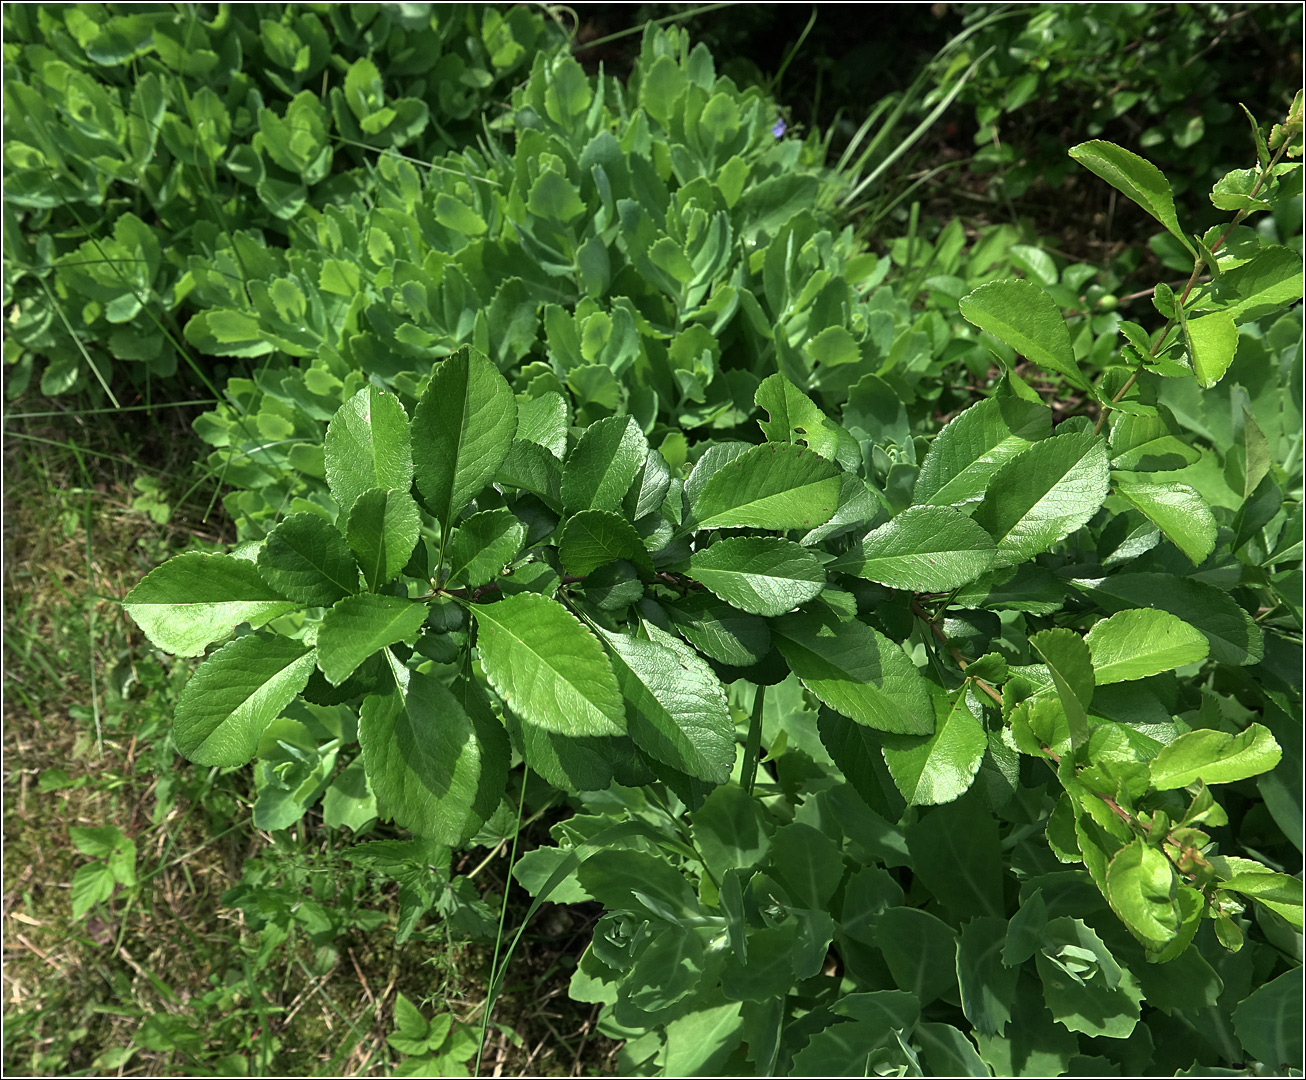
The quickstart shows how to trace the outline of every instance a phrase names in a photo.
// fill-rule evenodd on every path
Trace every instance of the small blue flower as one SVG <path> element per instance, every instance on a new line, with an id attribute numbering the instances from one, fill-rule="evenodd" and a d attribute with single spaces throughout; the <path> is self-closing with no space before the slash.
<path id="1" fill-rule="evenodd" d="M 779 118 L 772 127 L 771 131 L 774 137 L 778 139 L 784 135 L 787 129 L 787 124 L 783 118 Z"/>

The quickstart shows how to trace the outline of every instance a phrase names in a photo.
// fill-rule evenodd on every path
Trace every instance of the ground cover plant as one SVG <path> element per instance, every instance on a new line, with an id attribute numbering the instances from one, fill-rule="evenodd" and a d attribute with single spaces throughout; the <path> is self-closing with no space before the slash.
<path id="1" fill-rule="evenodd" d="M 144 1017 L 128 1046 L 81 1068 L 159 1061 L 193 1070 L 393 1067 L 404 1074 L 532 1067 L 536 1054 L 510 1056 L 513 991 L 540 918 L 577 923 L 588 947 L 569 969 L 572 1009 L 595 1018 L 625 1074 L 1156 1074 L 1300 1068 L 1301 352 L 1300 95 L 1272 125 L 1248 127 L 1248 165 L 1219 178 L 1208 200 L 1224 222 L 1195 229 L 1162 174 L 1131 150 L 1095 139 L 1074 146 L 1071 167 L 1138 205 L 1187 258 L 1183 282 L 1156 285 L 1123 319 L 1108 272 L 1048 253 L 1025 228 L 922 228 L 917 212 L 873 254 L 836 214 L 853 181 L 826 163 L 824 138 L 793 139 L 764 91 L 740 88 L 680 32 L 649 30 L 627 81 L 588 76 L 569 56 L 540 53 L 481 144 L 421 162 L 381 153 L 354 190 L 299 207 L 277 243 L 263 230 L 198 228 L 181 283 L 191 306 L 171 345 L 250 367 L 198 421 L 239 543 L 195 544 L 116 595 L 151 643 L 155 769 L 189 757 L 195 776 L 236 795 L 224 821 L 265 830 L 220 897 L 244 929 L 229 945 L 242 973 Z M 486 968 L 475 1009 L 431 1007 L 428 987 L 340 997 L 356 945 L 383 941 Z M 81 818 L 71 905 L 81 919 L 153 902 L 141 835 Z M 259 983 L 274 954 L 323 992 L 271 998 Z M 315 1057 L 291 1057 L 305 1000 L 324 1017 Z M 136 484 L 138 513 L 168 517 L 166 489 Z M 50 768 L 41 785 L 76 800 L 79 780 Z M 68 1034 L 44 1038 L 47 1070 L 68 1060 Z M 237 1057 L 200 1035 L 225 1015 Z M 49 1031 L 49 1012 L 25 1017 L 15 1042 Z M 590 1023 L 564 1067 L 581 1068 Z"/>

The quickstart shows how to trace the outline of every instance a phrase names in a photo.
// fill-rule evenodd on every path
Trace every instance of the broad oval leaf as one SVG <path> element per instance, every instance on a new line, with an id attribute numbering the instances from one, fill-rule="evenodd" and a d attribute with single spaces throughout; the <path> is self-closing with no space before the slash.
<path id="1" fill-rule="evenodd" d="M 1184 484 L 1129 484 L 1117 482 L 1115 491 L 1142 513 L 1198 567 L 1214 550 L 1217 530 L 1213 513 L 1196 490 Z"/>
<path id="2" fill-rule="evenodd" d="M 1056 301 L 1034 282 L 1023 279 L 989 282 L 959 300 L 960 313 L 972 324 L 996 337 L 1039 366 L 1062 374 L 1074 385 L 1082 388 L 1086 385 L 1074 354 L 1069 332 Z"/>
<path id="3" fill-rule="evenodd" d="M 244 765 L 254 756 L 263 732 L 304 687 L 315 666 L 315 652 L 301 642 L 279 636 L 249 634 L 218 649 L 197 668 L 180 695 L 175 713 L 174 734 L 179 751 L 189 760 L 201 765 L 229 767 Z"/>
<path id="4" fill-rule="evenodd" d="M 901 734 L 930 734 L 934 729 L 934 710 L 925 682 L 901 648 L 879 632 L 854 619 L 843 623 L 824 613 L 798 612 L 771 622 L 772 637 L 793 672 L 814 695 L 832 709 L 866 726 Z"/>
<path id="5" fill-rule="evenodd" d="M 325 442 L 325 461 L 326 477 L 332 496 L 343 514 L 347 515 L 360 495 L 371 489 L 409 491 L 414 473 L 413 454 L 407 413 L 397 396 L 371 385 L 362 388 L 339 408 L 328 425 Z"/>
<path id="6" fill-rule="evenodd" d="M 1178 222 L 1171 187 L 1164 175 L 1155 165 L 1128 150 L 1104 140 L 1092 140 L 1072 147 L 1069 151 L 1070 156 L 1127 196 L 1158 221 L 1195 256 L 1193 245 Z"/>
<path id="7" fill-rule="evenodd" d="M 1209 651 L 1209 644 L 1202 633 L 1171 613 L 1152 609 L 1133 609 L 1119 612 L 1095 624 L 1084 638 L 1090 650 L 1097 685 L 1140 679 L 1204 659 Z"/>
<path id="8" fill-rule="evenodd" d="M 707 664 L 691 648 L 653 626 L 646 626 L 648 640 L 605 631 L 603 636 L 610 649 L 613 669 L 625 699 L 628 731 L 637 746 L 652 757 L 684 773 L 711 784 L 727 783 L 735 758 L 735 729 L 720 682 Z"/>
<path id="9" fill-rule="evenodd" d="M 751 614 L 766 616 L 778 616 L 812 599 L 821 592 L 825 584 L 825 574 L 820 562 L 812 552 L 791 541 L 776 537 L 741 536 L 723 539 L 691 555 L 688 574 L 729 604 Z"/>
<path id="10" fill-rule="evenodd" d="M 969 789 L 979 769 L 987 744 L 987 737 L 976 705 L 970 701 L 967 688 L 963 687 L 952 699 L 940 696 L 934 699 L 938 718 L 936 729 L 931 735 L 916 737 L 895 735 L 886 737 L 881 751 L 895 783 L 908 805 L 934 805 L 954 801 Z"/>
<path id="11" fill-rule="evenodd" d="M 527 526 L 508 509 L 501 508 L 472 514 L 460 522 L 449 544 L 449 570 L 448 583 L 452 586 L 460 585 L 475 588 L 494 580 L 520 552 L 527 533 Z"/>
<path id="12" fill-rule="evenodd" d="M 997 544 L 994 567 L 1014 566 L 1044 551 L 1086 523 L 1102 505 L 1109 491 L 1109 467 L 1105 439 L 1086 432 L 1059 436 L 1038 442 L 1007 462 L 992 479 L 972 519 L 989 532 Z"/>
<path id="13" fill-rule="evenodd" d="M 368 658 L 383 648 L 411 638 L 422 628 L 428 613 L 425 605 L 400 597 L 372 594 L 361 594 L 339 601 L 325 614 L 319 628 L 317 642 L 319 667 L 332 685 L 340 685 Z"/>
<path id="14" fill-rule="evenodd" d="M 408 490 L 385 490 L 374 488 L 362 493 L 357 499 L 349 513 L 346 531 L 346 541 L 362 569 L 369 586 L 374 590 L 396 578 L 407 564 L 420 535 L 420 514 L 416 503 Z"/>
<path id="15" fill-rule="evenodd" d="M 836 507 L 840 488 L 838 468 L 815 453 L 795 445 L 774 443 L 753 447 L 723 465 L 706 479 L 691 505 L 698 528 L 748 527 L 775 530 L 812 528 L 828 522 Z"/>
<path id="16" fill-rule="evenodd" d="M 590 509 L 581 511 L 570 518 L 563 527 L 557 551 L 564 570 L 571 575 L 584 576 L 599 567 L 618 559 L 626 559 L 647 573 L 653 572 L 653 563 L 638 532 L 623 516 L 611 511 Z"/>
<path id="17" fill-rule="evenodd" d="M 268 535 L 259 553 L 256 565 L 259 573 L 269 585 L 283 595 L 307 605 L 327 606 L 358 591 L 358 566 L 345 541 L 336 528 L 315 513 L 298 513 L 284 518 Z"/>
<path id="18" fill-rule="evenodd" d="M 1239 335 L 1233 316 L 1226 311 L 1218 311 L 1201 317 L 1184 319 L 1182 325 L 1194 373 L 1200 385 L 1208 389 L 1214 386 L 1223 376 L 1232 362 L 1237 349 Z"/>
<path id="19" fill-rule="evenodd" d="M 874 530 L 832 563 L 828 569 L 850 574 L 894 588 L 925 592 L 946 592 L 977 579 L 991 567 L 995 556 L 995 543 L 988 533 L 963 513 L 945 506 L 910 507 L 884 525 Z"/>
<path id="20" fill-rule="evenodd" d="M 765 620 L 735 609 L 706 593 L 696 592 L 664 605 L 677 631 L 692 645 L 706 656 L 728 665 L 746 667 L 761 661 L 771 649 L 771 635 Z"/>
<path id="21" fill-rule="evenodd" d="M 191 552 L 176 556 L 151 572 L 127 595 L 123 606 L 145 633 L 154 646 L 174 655 L 185 657 L 201 655 L 209 644 L 225 636 L 245 621 L 255 626 L 301 606 L 272 590 L 259 573 L 253 562 L 228 555 Z"/>
<path id="22" fill-rule="evenodd" d="M 561 496 L 564 509 L 570 514 L 586 509 L 618 510 L 648 454 L 648 444 L 635 419 L 629 416 L 614 416 L 599 420 L 588 426 L 567 460 L 561 483 Z"/>
<path id="23" fill-rule="evenodd" d="M 452 846 L 465 842 L 497 808 L 506 780 L 511 753 L 506 732 L 487 707 L 469 709 L 437 678 L 409 670 L 386 651 L 393 680 L 389 693 L 367 695 L 360 712 L 358 736 L 367 775 L 383 809 L 400 825 L 418 834 Z"/>
<path id="24" fill-rule="evenodd" d="M 538 594 L 520 593 L 487 605 L 471 605 L 476 620 L 482 665 L 492 687 L 524 722 L 564 736 L 619 735 L 626 733 L 625 707 L 615 674 L 597 639 L 558 602 Z"/>
<path id="25" fill-rule="evenodd" d="M 1011 395 L 986 399 L 963 411 L 943 428 L 930 444 L 913 492 L 913 501 L 918 504 L 959 505 L 981 499 L 991 477 L 1007 461 L 1036 442 L 1050 437 L 1052 413 L 1044 406 Z"/>
<path id="26" fill-rule="evenodd" d="M 1236 735 L 1212 729 L 1200 729 L 1183 734 L 1159 750 L 1150 764 L 1153 785 L 1159 790 L 1171 790 L 1184 787 L 1200 779 L 1207 785 L 1232 782 L 1267 772 L 1277 765 L 1282 756 L 1281 748 L 1268 729 L 1255 723 Z"/>
<path id="27" fill-rule="evenodd" d="M 1106 873 L 1106 894 L 1112 908 L 1134 936 L 1150 950 L 1160 951 L 1174 938 L 1184 920 L 1176 898 L 1177 879 L 1173 865 L 1163 853 L 1140 838 L 1121 848 L 1112 858 Z"/>
<path id="28" fill-rule="evenodd" d="M 466 345 L 437 365 L 415 411 L 412 424 L 412 450 L 417 488 L 424 502 L 445 530 L 449 528 L 464 508 L 494 477 L 512 445 L 517 425 L 516 399 L 507 381 L 483 354 Z"/>

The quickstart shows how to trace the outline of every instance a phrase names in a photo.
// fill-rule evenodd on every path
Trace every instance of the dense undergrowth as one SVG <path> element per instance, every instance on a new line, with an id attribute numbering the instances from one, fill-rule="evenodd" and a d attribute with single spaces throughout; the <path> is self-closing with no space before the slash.
<path id="1" fill-rule="evenodd" d="M 632 1073 L 1165 1074 L 1300 1067 L 1300 922 L 1301 378 L 1299 100 L 1258 86 L 1253 121 L 1220 105 L 1173 126 L 1204 73 L 1229 73 L 1206 35 L 1238 45 L 1250 15 L 1168 13 L 1169 53 L 1139 4 L 979 13 L 859 129 L 796 130 L 773 79 L 717 56 L 676 29 L 648 30 L 613 69 L 592 74 L 567 52 L 565 10 L 300 5 L 137 11 L 85 6 L 6 10 L 6 993 L 6 1065 L 35 1073 Z M 1091 196 L 1078 221 L 1018 214 L 1023 196 L 1108 186 L 1139 204 L 1128 244 L 1098 245 Z M 958 165 L 982 212 L 948 215 L 929 141 L 970 108 L 983 149 Z M 1100 91 L 1060 148 L 1021 129 L 1019 111 L 1083 92 Z M 1186 181 L 1172 189 L 1144 161 L 1092 137 L 1155 119 L 1155 134 L 1119 142 L 1174 154 Z"/>

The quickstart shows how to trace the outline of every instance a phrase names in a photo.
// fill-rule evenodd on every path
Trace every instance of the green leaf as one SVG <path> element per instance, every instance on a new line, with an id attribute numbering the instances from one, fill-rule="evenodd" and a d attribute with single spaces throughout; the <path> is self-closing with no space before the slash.
<path id="1" fill-rule="evenodd" d="M 1151 951 L 1161 951 L 1174 938 L 1184 920 L 1178 899 L 1178 883 L 1172 862 L 1159 850 L 1150 846 L 1140 838 L 1121 848 L 1111 860 L 1106 873 L 1106 896 L 1113 909 L 1133 935 Z"/>
<path id="2" fill-rule="evenodd" d="M 1233 317 L 1228 311 L 1218 311 L 1208 315 L 1181 320 L 1191 362 L 1198 382 L 1204 388 L 1211 388 L 1221 379 L 1232 362 L 1238 346 L 1238 331 Z"/>
<path id="3" fill-rule="evenodd" d="M 697 653 L 674 637 L 646 624 L 648 640 L 604 631 L 617 681 L 625 700 L 628 732 L 636 745 L 648 755 L 688 775 L 715 785 L 728 782 L 736 754 L 734 725 L 720 681 Z"/>
<path id="4" fill-rule="evenodd" d="M 958 924 L 975 915 L 1001 915 L 1005 909 L 1003 899 L 1003 858 L 997 821 L 989 811 L 980 791 L 973 791 L 965 796 L 921 814 L 919 820 L 905 831 L 913 872 L 939 901 Z"/>
<path id="5" fill-rule="evenodd" d="M 329 682 L 337 686 L 344 682 L 366 659 L 383 648 L 413 638 L 425 623 L 427 612 L 426 605 L 400 597 L 371 594 L 361 594 L 339 601 L 323 617 L 318 634 L 318 665 Z"/>
<path id="6" fill-rule="evenodd" d="M 759 425 L 769 442 L 801 443 L 828 460 L 837 460 L 840 441 L 838 425 L 826 417 L 811 399 L 780 373 L 775 373 L 763 380 L 755 394 L 755 403 L 768 412 L 769 421 L 759 421 Z"/>
<path id="7" fill-rule="evenodd" d="M 1300 968 L 1293 968 L 1255 990 L 1234 1009 L 1232 1019 L 1238 1038 L 1247 1054 L 1261 1064 L 1267 1074 L 1287 1075 L 1290 1069 L 1299 1069 L 1303 1054 L 1301 1022 L 1303 1011 L 1303 992 Z"/>
<path id="8" fill-rule="evenodd" d="M 461 521 L 449 544 L 449 585 L 476 588 L 496 579 L 520 552 L 527 535 L 527 526 L 509 510 L 502 508 L 475 513 Z"/>
<path id="9" fill-rule="evenodd" d="M 627 559 L 645 572 L 651 574 L 653 570 L 653 563 L 638 532 L 621 514 L 605 510 L 590 509 L 581 511 L 568 519 L 563 528 L 558 547 L 559 558 L 566 573 L 582 577 L 601 566 L 618 559 Z"/>
<path id="10" fill-rule="evenodd" d="M 948 1024 L 938 1023 L 923 1023 L 918 1025 L 912 1037 L 924 1055 L 933 1076 L 968 1077 L 987 1077 L 991 1075 L 972 1043 L 959 1029 Z"/>
<path id="11" fill-rule="evenodd" d="M 1139 416 L 1116 412 L 1110 436 L 1111 465 L 1115 470 L 1168 471 L 1196 463 L 1201 457 L 1201 452 L 1171 433 L 1171 426 L 1163 416 Z"/>
<path id="12" fill-rule="evenodd" d="M 597 639 L 558 602 L 537 594 L 521 593 L 487 605 L 471 605 L 477 624 L 481 662 L 492 687 L 524 723 L 564 736 L 620 735 L 626 732 L 625 708 L 617 678 Z"/>
<path id="13" fill-rule="evenodd" d="M 813 553 L 795 542 L 776 537 L 740 536 L 721 540 L 691 555 L 688 573 L 690 577 L 704 585 L 722 600 L 748 613 L 764 616 L 778 616 L 818 596 L 825 584 L 825 574 L 820 562 Z"/>
<path id="14" fill-rule="evenodd" d="M 278 593 L 306 605 L 327 606 L 358 591 L 358 566 L 345 541 L 336 528 L 314 513 L 298 513 L 284 518 L 268 535 L 259 553 L 256 564 L 260 576 Z"/>
<path id="15" fill-rule="evenodd" d="M 379 816 L 376 798 L 368 783 L 363 759 L 359 756 L 337 775 L 322 797 L 323 822 L 333 828 L 348 828 L 357 835 Z"/>
<path id="16" fill-rule="evenodd" d="M 1084 638 L 1090 650 L 1096 685 L 1136 680 L 1202 660 L 1210 651 L 1205 635 L 1169 612 L 1147 609 L 1134 609 L 1120 612 L 1096 623 Z"/>
<path id="17" fill-rule="evenodd" d="M 884 739 L 883 756 L 896 785 L 909 805 L 931 805 L 950 802 L 969 790 L 988 744 L 978 708 L 968 700 L 968 691 L 964 686 L 952 699 L 942 695 L 933 698 L 938 719 L 935 731 L 929 736 L 894 736 Z"/>
<path id="18" fill-rule="evenodd" d="M 1086 384 L 1075 357 L 1069 332 L 1056 301 L 1034 282 L 1023 279 L 989 282 L 959 300 L 960 313 L 971 323 L 1010 346 L 1032 362 L 1050 371 L 1061 373 L 1074 385 L 1083 388 Z"/>
<path id="19" fill-rule="evenodd" d="M 773 639 L 793 672 L 812 693 L 826 705 L 859 723 L 885 731 L 903 734 L 930 734 L 934 729 L 933 707 L 924 681 L 902 649 L 877 631 L 856 620 L 841 623 L 829 615 L 813 612 L 799 612 L 774 621 L 771 625 Z"/>
<path id="20" fill-rule="evenodd" d="M 690 1076 L 713 1075 L 720 1073 L 743 1038 L 742 1004 L 736 1000 L 698 1008 L 667 1023 L 665 1057 L 661 1065 L 667 1076 Z"/>
<path id="21" fill-rule="evenodd" d="M 418 492 L 443 529 L 449 529 L 466 505 L 493 479 L 513 443 L 517 423 L 516 400 L 506 380 L 484 355 L 466 345 L 437 365 L 415 411 L 412 424 L 412 448 Z"/>
<path id="22" fill-rule="evenodd" d="M 270 589 L 252 562 L 223 554 L 208 555 L 192 551 L 175 557 L 149 573 L 128 595 L 123 605 L 155 647 L 179 657 L 200 656 L 207 646 L 245 622 L 258 626 L 299 606 Z"/>
<path id="23" fill-rule="evenodd" d="M 832 571 L 847 573 L 895 588 L 924 592 L 946 592 L 975 580 L 990 569 L 995 556 L 994 540 L 986 531 L 961 512 L 947 506 L 915 506 L 907 509 L 887 523 L 869 533 L 829 566 Z"/>
<path id="24" fill-rule="evenodd" d="M 316 654 L 301 642 L 278 636 L 249 634 L 225 645 L 206 659 L 196 670 L 179 697 L 175 713 L 174 732 L 178 750 L 189 760 L 201 765 L 229 767 L 244 765 L 254 756 L 264 730 L 306 685 L 316 663 Z"/>
<path id="25" fill-rule="evenodd" d="M 627 912 L 649 918 L 659 918 L 656 912 L 646 906 L 643 897 L 651 899 L 655 905 L 679 918 L 691 918 L 699 914 L 699 905 L 688 882 L 681 872 L 663 857 L 636 850 L 608 849 L 595 852 L 581 866 L 578 875 L 581 886 L 609 910 Z"/>
<path id="26" fill-rule="evenodd" d="M 553 509 L 560 509 L 561 468 L 556 458 L 543 447 L 528 440 L 515 439 L 495 475 L 496 483 L 508 487 L 513 487 L 535 494 Z"/>
<path id="27" fill-rule="evenodd" d="M 555 391 L 548 391 L 537 397 L 518 400 L 518 426 L 516 438 L 534 442 L 542 446 L 560 460 L 564 457 L 567 443 L 568 415 L 568 405 L 562 395 Z"/>
<path id="28" fill-rule="evenodd" d="M 325 443 L 326 478 L 332 495 L 343 514 L 348 514 L 357 498 L 372 488 L 408 492 L 413 478 L 413 461 L 407 413 L 395 395 L 370 385 L 361 389 L 336 412 L 327 428 Z"/>
<path id="29" fill-rule="evenodd" d="M 1117 481 L 1116 492 L 1142 513 L 1198 567 L 1213 551 L 1216 543 L 1216 522 L 1210 509 L 1197 491 L 1185 484 L 1128 484 Z"/>
<path id="30" fill-rule="evenodd" d="M 1209 641 L 1211 660 L 1241 666 L 1261 660 L 1264 650 L 1262 631 L 1250 615 L 1226 592 L 1204 582 L 1163 573 L 1123 573 L 1099 579 L 1078 580 L 1075 584 L 1088 591 L 1108 610 L 1116 611 L 1144 606 L 1168 611 L 1202 632 Z"/>
<path id="31" fill-rule="evenodd" d="M 760 618 L 746 614 L 721 602 L 707 593 L 696 592 L 666 604 L 665 608 L 676 629 L 688 642 L 705 655 L 722 663 L 738 667 L 746 667 L 760 662 L 771 649 L 771 635 L 766 623 Z"/>
<path id="32" fill-rule="evenodd" d="M 1038 442 L 1008 461 L 992 479 L 972 520 L 988 531 L 997 543 L 994 567 L 1015 566 L 1046 550 L 1085 524 L 1098 511 L 1109 492 L 1109 468 L 1105 440 L 1088 433 L 1062 435 Z"/>
<path id="33" fill-rule="evenodd" d="M 567 459 L 561 485 L 561 496 L 564 509 L 571 514 L 588 509 L 617 510 L 647 457 L 648 449 L 647 441 L 633 416 L 605 417 L 590 424 Z"/>
<path id="34" fill-rule="evenodd" d="M 114 890 L 114 878 L 106 863 L 96 861 L 79 867 L 73 874 L 70 891 L 73 920 L 80 920 L 96 905 L 109 899 Z"/>
<path id="35" fill-rule="evenodd" d="M 1029 644 L 1046 662 L 1069 726 L 1072 744 L 1076 749 L 1088 741 L 1089 735 L 1087 711 L 1091 703 L 1095 685 L 1095 675 L 1089 648 L 1084 639 L 1071 629 L 1055 628 L 1037 633 L 1030 637 Z"/>
<path id="36" fill-rule="evenodd" d="M 483 235 L 487 230 L 487 223 L 475 210 L 464 201 L 442 192 L 436 196 L 433 208 L 435 219 L 445 227 L 472 237 Z"/>
<path id="37" fill-rule="evenodd" d="M 791 444 L 772 443 L 750 448 L 709 475 L 690 505 L 698 528 L 750 527 L 775 530 L 813 528 L 826 522 L 834 512 L 840 487 L 837 468 L 817 454 Z"/>
<path id="38" fill-rule="evenodd" d="M 802 823 L 791 823 L 776 830 L 771 839 L 770 872 L 785 889 L 797 907 L 819 911 L 827 908 L 843 879 L 844 865 L 839 846 L 816 828 Z"/>
<path id="39" fill-rule="evenodd" d="M 1035 958 L 1038 974 L 1042 981 L 1045 1001 L 1054 1018 L 1070 1030 L 1121 1040 L 1131 1034 L 1139 1019 L 1142 993 L 1132 973 L 1120 965 L 1095 932 L 1078 919 L 1063 917 L 1051 920 L 1045 928 L 1042 948 Z"/>
<path id="40" fill-rule="evenodd" d="M 1163 173 L 1154 165 L 1126 149 L 1102 140 L 1092 140 L 1069 149 L 1070 156 L 1135 202 L 1158 221 L 1195 256 L 1196 252 L 1177 219 L 1172 190 Z"/>
<path id="41" fill-rule="evenodd" d="M 963 922 L 958 942 L 957 965 L 962 1007 L 965 1016 L 981 1035 L 1002 1035 L 1011 1017 L 1011 1003 L 1015 995 L 1019 970 L 1003 964 L 1002 953 L 1006 941 L 1007 923 L 1003 918 L 992 916 L 978 916 Z"/>
<path id="42" fill-rule="evenodd" d="M 1233 875 L 1219 881 L 1219 888 L 1234 891 L 1254 899 L 1283 918 L 1300 931 L 1303 926 L 1303 884 L 1299 878 L 1274 872 L 1249 860 L 1238 860 L 1226 859 L 1225 863 L 1236 863 L 1237 869 Z"/>
<path id="43" fill-rule="evenodd" d="M 563 174 L 549 170 L 542 171 L 530 188 L 527 200 L 527 208 L 532 215 L 566 225 L 585 213 L 586 206 L 576 189 Z"/>
<path id="44" fill-rule="evenodd" d="M 909 907 L 891 907 L 881 915 L 878 925 L 881 951 L 898 988 L 914 995 L 923 1008 L 942 996 L 954 994 L 957 988 L 956 953 L 956 934 L 945 922 L 922 910 Z"/>
<path id="45" fill-rule="evenodd" d="M 913 499 L 916 504 L 959 505 L 980 499 L 991 477 L 1009 460 L 1031 445 L 1051 436 L 1051 411 L 1042 405 L 1014 397 L 1003 396 L 986 399 L 964 411 L 947 424 L 932 442 L 922 465 L 913 493 Z"/>
<path id="46" fill-rule="evenodd" d="M 411 557 L 420 533 L 420 517 L 417 505 L 408 490 L 387 490 L 372 488 L 360 494 L 349 512 L 346 530 L 346 541 L 360 565 L 370 588 L 376 590 L 398 576 Z"/>
<path id="47" fill-rule="evenodd" d="M 1266 727 L 1255 723 L 1236 735 L 1217 730 L 1201 729 L 1183 734 L 1159 750 L 1155 758 L 1149 763 L 1153 785 L 1159 790 L 1171 790 L 1188 786 L 1200 779 L 1207 785 L 1232 782 L 1270 771 L 1277 765 L 1283 755 L 1279 745 Z"/>
<path id="48" fill-rule="evenodd" d="M 389 693 L 367 695 L 360 713 L 358 733 L 367 775 L 383 812 L 414 833 L 454 847 L 468 840 L 497 807 L 506 782 L 510 755 L 507 733 L 482 701 L 480 708 L 469 708 L 437 679 L 408 669 L 386 651 L 393 680 Z"/>
<path id="49" fill-rule="evenodd" d="M 1216 291 L 1217 299 L 1225 303 L 1221 312 L 1240 324 L 1280 311 L 1303 296 L 1302 260 L 1300 253 L 1283 246 L 1267 245 L 1247 262 L 1222 273 Z"/>
<path id="50" fill-rule="evenodd" d="M 720 881 L 731 868 L 750 868 L 762 864 L 770 849 L 770 840 L 765 827 L 766 817 L 759 800 L 735 784 L 726 784 L 716 788 L 693 814 L 691 827 L 695 848 L 703 855 L 707 869 Z"/>

